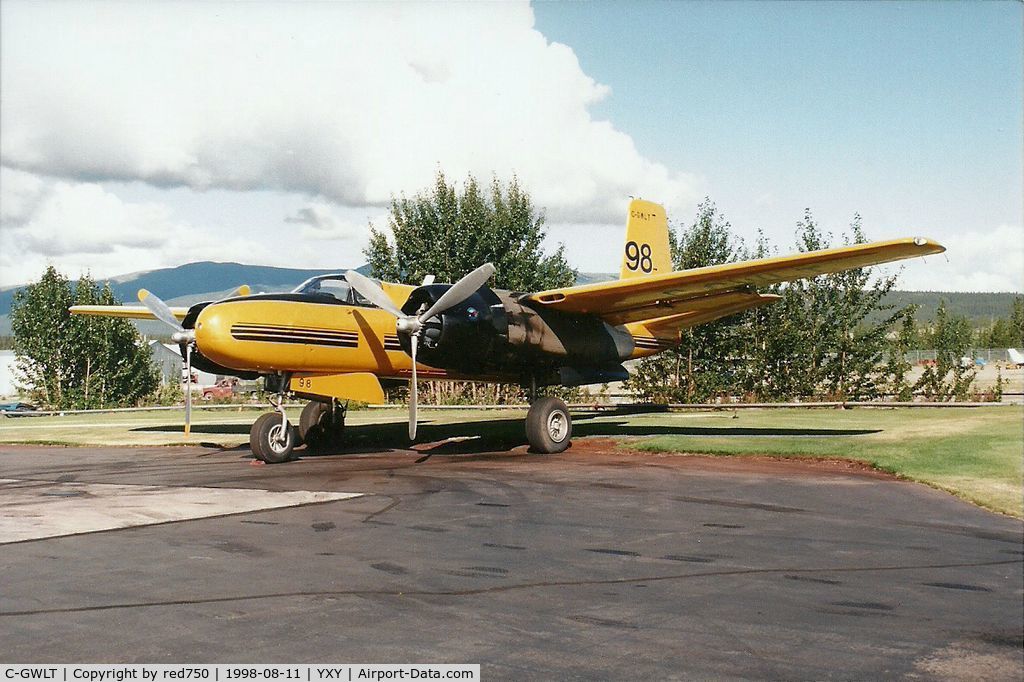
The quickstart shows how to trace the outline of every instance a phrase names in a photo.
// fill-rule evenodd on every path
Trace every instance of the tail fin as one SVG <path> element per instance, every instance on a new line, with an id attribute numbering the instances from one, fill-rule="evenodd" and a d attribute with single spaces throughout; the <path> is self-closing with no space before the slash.
<path id="1" fill-rule="evenodd" d="M 665 211 L 661 205 L 638 199 L 630 201 L 626 233 L 626 239 L 620 273 L 620 279 L 668 273 L 673 270 L 670 251 L 667 219 Z"/>

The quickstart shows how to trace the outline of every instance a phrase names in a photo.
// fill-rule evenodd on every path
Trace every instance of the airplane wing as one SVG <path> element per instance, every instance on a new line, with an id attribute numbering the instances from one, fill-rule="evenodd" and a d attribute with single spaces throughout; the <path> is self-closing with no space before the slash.
<path id="1" fill-rule="evenodd" d="M 101 305 L 76 305 L 69 308 L 70 312 L 74 315 L 111 317 L 156 320 L 155 316 L 148 308 L 141 306 Z M 189 307 L 171 307 L 170 310 L 179 321 L 186 317 Z"/>
<path id="2" fill-rule="evenodd" d="M 525 295 L 521 301 L 564 312 L 593 314 L 614 325 L 692 313 L 705 322 L 718 301 L 733 309 L 743 297 L 753 297 L 748 302 L 758 305 L 769 302 L 759 298 L 753 288 L 857 268 L 943 252 L 945 248 L 933 240 L 917 237 L 855 245 L 756 260 L 746 261 L 641 277 L 543 291 Z"/>

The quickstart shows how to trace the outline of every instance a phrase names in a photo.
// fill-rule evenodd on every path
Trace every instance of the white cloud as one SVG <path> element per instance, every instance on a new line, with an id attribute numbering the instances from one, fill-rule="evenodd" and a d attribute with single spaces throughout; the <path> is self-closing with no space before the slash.
<path id="1" fill-rule="evenodd" d="M 301 237 L 312 240 L 353 240 L 362 243 L 366 238 L 369 232 L 369 224 L 356 224 L 341 216 L 337 210 L 328 203 L 321 201 L 315 201 L 300 208 L 292 215 L 288 216 L 284 219 L 286 223 L 302 225 Z"/>
<path id="2" fill-rule="evenodd" d="M 910 260 L 900 279 L 900 287 L 909 290 L 926 290 L 992 292 L 1024 291 L 1024 226 L 1004 224 L 987 231 L 967 231 L 941 239 L 947 250 L 944 254 L 928 257 L 925 263 Z"/>
<path id="3" fill-rule="evenodd" d="M 518 174 L 552 219 L 567 222 L 619 222 L 626 197 L 634 193 L 675 205 L 692 200 L 692 179 L 642 157 L 629 136 L 590 116 L 587 107 L 607 96 L 610 90 L 584 74 L 571 48 L 548 41 L 533 28 L 533 13 L 527 3 L 229 3 L 10 3 L 4 6 L 2 78 L 5 92 L 0 107 L 5 124 L 0 149 L 5 165 L 32 172 L 89 181 L 144 181 L 158 186 L 283 190 L 322 196 L 343 206 L 383 206 L 393 193 L 426 187 L 439 166 L 455 180 L 472 171 L 480 176 Z"/>
<path id="4" fill-rule="evenodd" d="M 32 174 L 0 166 L 0 223 L 12 226 L 21 225 L 29 219 L 35 211 L 44 193 L 44 183 L 42 179 Z"/>
<path id="5" fill-rule="evenodd" d="M 18 204 L 12 199 L 29 197 L 34 208 L 22 220 L 5 222 L 0 234 L 0 286 L 20 284 L 37 278 L 50 262 L 70 277 L 88 271 L 99 278 L 202 259 L 223 259 L 226 254 L 242 253 L 259 260 L 273 258 L 265 246 L 243 238 L 217 236 L 213 230 L 202 229 L 174 218 L 171 207 L 155 202 L 126 202 L 97 184 L 49 180 L 0 168 L 0 176 L 4 181 L 0 189 L 0 201 L 6 214 L 9 206 Z"/>

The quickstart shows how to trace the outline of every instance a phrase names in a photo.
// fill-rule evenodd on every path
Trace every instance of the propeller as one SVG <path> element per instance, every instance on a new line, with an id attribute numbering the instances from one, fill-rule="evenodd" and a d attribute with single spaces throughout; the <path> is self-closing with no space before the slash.
<path id="1" fill-rule="evenodd" d="M 345 272 L 347 282 L 360 294 L 365 298 L 397 318 L 396 325 L 397 332 L 409 335 L 412 365 L 409 406 L 409 440 L 415 440 L 417 425 L 417 407 L 418 395 L 416 366 L 418 343 L 425 323 L 431 319 L 462 302 L 479 289 L 495 273 L 495 267 L 490 263 L 486 263 L 463 277 L 442 294 L 435 303 L 422 313 L 407 315 L 394 303 L 377 282 L 353 270 Z"/>
<path id="2" fill-rule="evenodd" d="M 184 434 L 189 435 L 190 431 L 192 400 L 191 389 L 191 360 L 192 350 L 195 343 L 195 335 L 194 330 L 185 330 L 168 306 L 161 299 L 145 289 L 139 289 L 138 298 L 142 304 L 152 312 L 156 318 L 175 330 L 171 337 L 174 342 L 185 346 L 184 362 L 186 373 Z"/>

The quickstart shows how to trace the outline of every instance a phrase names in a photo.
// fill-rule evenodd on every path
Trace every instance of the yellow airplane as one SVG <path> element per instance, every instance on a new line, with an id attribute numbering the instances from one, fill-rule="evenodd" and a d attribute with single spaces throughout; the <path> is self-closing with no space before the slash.
<path id="1" fill-rule="evenodd" d="M 537 388 L 551 385 L 578 386 L 626 379 L 625 361 L 655 354 L 679 344 L 681 330 L 775 301 L 779 296 L 757 293 L 756 287 L 941 252 L 944 246 L 920 236 L 680 271 L 672 271 L 667 220 L 663 206 L 635 199 L 630 204 L 619 280 L 528 293 L 492 289 L 484 285 L 495 269 L 487 263 L 451 285 L 430 283 L 417 286 L 378 282 L 353 271 L 310 278 L 290 293 L 252 294 L 243 286 L 226 299 L 173 309 L 145 290 L 138 292 L 143 306 L 73 306 L 71 313 L 161 320 L 173 328 L 189 373 L 193 365 L 207 372 L 251 378 L 264 377 L 275 411 L 258 417 L 250 432 L 252 454 L 269 464 L 287 461 L 301 442 L 314 449 L 335 448 L 342 442 L 346 401 L 383 402 L 382 379 L 410 382 L 409 438 L 416 438 L 417 378 L 517 383 L 529 389 L 532 402 L 526 420 L 526 436 L 534 451 L 557 454 L 569 446 L 573 424 L 566 404 L 555 397 L 536 399 Z M 289 423 L 282 404 L 289 395 L 309 400 L 296 428 Z M 186 434 L 190 419 L 190 395 L 186 391 Z"/>

